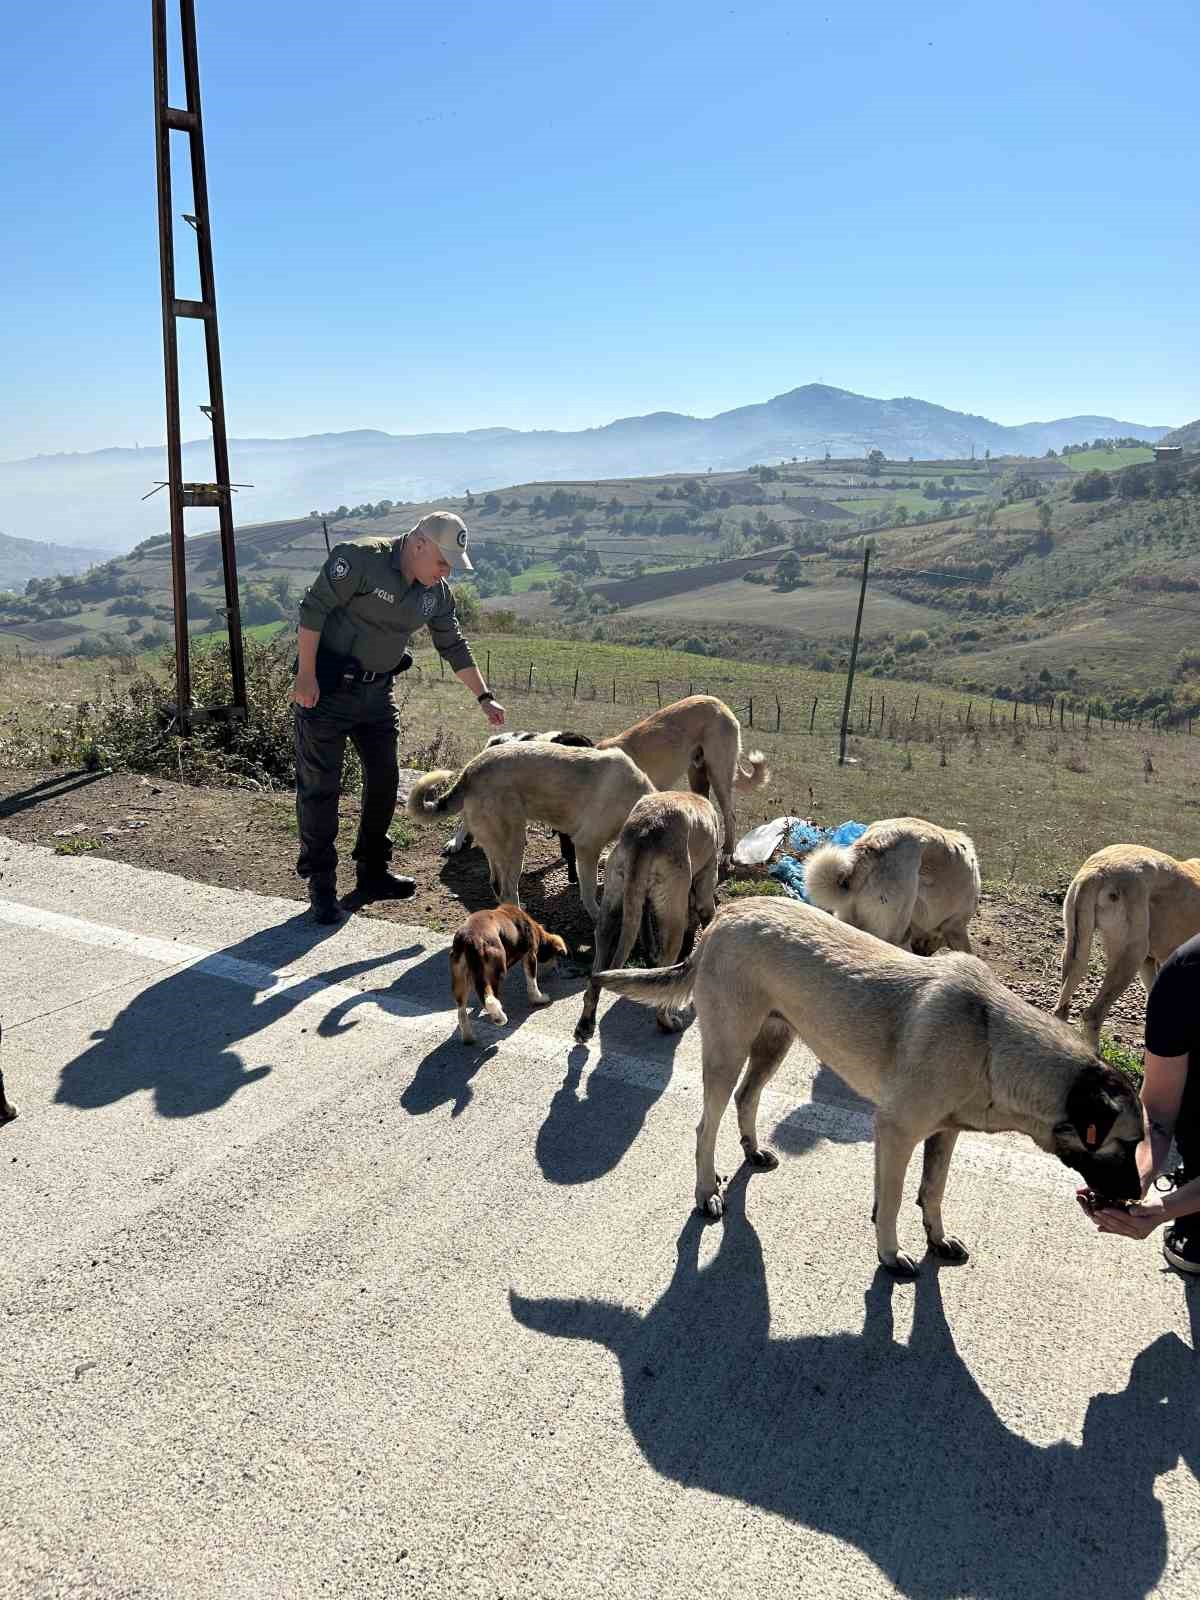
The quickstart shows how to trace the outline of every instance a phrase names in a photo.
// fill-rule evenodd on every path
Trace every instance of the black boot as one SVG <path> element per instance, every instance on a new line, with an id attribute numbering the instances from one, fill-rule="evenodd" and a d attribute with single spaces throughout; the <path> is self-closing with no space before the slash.
<path id="1" fill-rule="evenodd" d="M 407 899 L 415 893 L 415 881 L 411 878 L 394 874 L 382 865 L 371 866 L 360 864 L 357 869 L 357 876 L 355 896 L 360 902 L 391 899 Z"/>
<path id="2" fill-rule="evenodd" d="M 339 902 L 336 890 L 336 879 L 323 877 L 319 878 L 315 877 L 309 880 L 309 896 L 312 909 L 313 919 L 317 924 L 327 926 L 336 925 L 346 920 L 347 914 Z"/>

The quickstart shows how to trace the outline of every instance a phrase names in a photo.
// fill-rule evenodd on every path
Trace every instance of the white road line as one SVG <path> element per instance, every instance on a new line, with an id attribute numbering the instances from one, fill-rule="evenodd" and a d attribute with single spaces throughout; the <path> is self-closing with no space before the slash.
<path id="1" fill-rule="evenodd" d="M 403 1025 L 414 1047 L 452 1036 L 456 1014 L 448 1004 L 445 1014 L 387 993 L 327 982 L 235 958 L 188 943 L 140 934 L 7 899 L 0 899 L 0 923 L 31 929 L 78 944 L 119 951 L 162 965 L 236 983 L 272 999 L 287 992 L 295 995 L 297 1005 L 318 1004 L 327 1009 L 344 1004 L 356 1004 L 361 1020 Z M 1063 1196 L 1072 1176 L 1050 1157 L 1038 1155 L 1015 1136 L 967 1135 L 959 1140 L 954 1164 L 1030 1189 Z M 766 1117 L 778 1122 L 801 1111 L 806 1128 L 819 1138 L 841 1143 L 870 1143 L 873 1119 L 855 1108 L 827 1102 L 800 1103 L 790 1094 L 770 1088 L 763 1093 L 761 1133 L 767 1138 Z M 606 1049 L 590 1066 L 593 1071 L 602 1060 L 604 1073 L 642 1091 L 686 1097 L 698 1109 L 701 1098 L 701 1073 L 675 1060 L 666 1090 L 662 1086 L 664 1063 Z M 561 1075 L 569 1041 L 541 1037 L 526 1024 L 511 1045 L 545 1064 L 549 1075 Z M 787 1160 L 789 1139 L 785 1133 L 777 1149 Z M 502 1050 L 509 1041 L 497 1032 L 493 1041 Z M 66 1006 L 83 1004 L 95 996 L 84 996 Z M 23 1025 L 9 1026 L 14 1035 Z"/>

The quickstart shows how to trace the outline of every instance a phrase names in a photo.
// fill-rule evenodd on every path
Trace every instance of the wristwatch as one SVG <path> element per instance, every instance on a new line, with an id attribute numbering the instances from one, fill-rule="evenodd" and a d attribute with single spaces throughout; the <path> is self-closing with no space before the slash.
<path id="1" fill-rule="evenodd" d="M 490 690 L 486 690 L 476 697 L 480 704 L 487 702 L 494 702 L 495 698 L 494 694 Z"/>

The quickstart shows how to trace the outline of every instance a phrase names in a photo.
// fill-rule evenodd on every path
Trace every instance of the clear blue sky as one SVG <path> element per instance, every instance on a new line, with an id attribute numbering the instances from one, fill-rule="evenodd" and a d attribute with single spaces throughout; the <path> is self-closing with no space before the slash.
<path id="1" fill-rule="evenodd" d="M 1200 415 L 1200 338 L 1197 331 L 1200 8 L 1191 0 L 1159 0 L 1141 16 L 1125 2 L 856 4 L 488 0 L 420 6 L 360 0 L 198 0 L 202 85 L 230 433 L 273 437 L 365 426 L 405 432 L 493 425 L 574 428 L 659 408 L 706 415 L 817 380 L 877 396 L 908 394 L 1009 422 L 1089 412 L 1173 425 Z M 163 423 L 148 2 L 60 0 L 8 18 L 9 78 L 1 106 L 4 322 L 0 457 L 162 441 Z M 203 432 L 199 367 L 187 368 L 187 434 Z"/>

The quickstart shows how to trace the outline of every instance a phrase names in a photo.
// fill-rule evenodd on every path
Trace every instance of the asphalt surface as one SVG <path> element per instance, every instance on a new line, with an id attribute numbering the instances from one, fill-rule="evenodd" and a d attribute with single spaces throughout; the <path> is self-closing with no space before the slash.
<path id="1" fill-rule="evenodd" d="M 480 1020 L 480 1047 L 457 1043 L 443 940 L 423 929 L 358 918 L 331 932 L 308 925 L 300 906 L 0 840 L 0 1011 L 7 1092 L 21 1114 L 0 1136 L 0 1596 L 724 1596 L 1101 1597 L 1194 1596 L 1200 1583 L 1200 1298 L 1163 1264 L 1157 1246 L 1095 1237 L 1073 1203 L 1073 1175 L 1017 1138 L 964 1137 L 947 1189 L 947 1223 L 973 1250 L 971 1262 L 898 1286 L 876 1271 L 870 1223 L 870 1121 L 860 1102 L 797 1048 L 762 1105 L 779 1171 L 745 1176 L 730 1113 L 718 1149 L 733 1180 L 726 1221 L 707 1226 L 691 1213 L 699 1037 L 659 1037 L 649 1009 L 607 1000 L 590 1050 L 572 1044 L 581 984 L 550 978 L 553 1006 L 530 1014 L 519 974 L 506 992 L 507 1030 Z M 917 1252 L 920 1216 L 906 1205 L 901 1240 Z"/>

